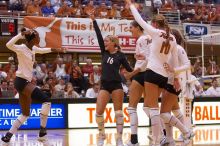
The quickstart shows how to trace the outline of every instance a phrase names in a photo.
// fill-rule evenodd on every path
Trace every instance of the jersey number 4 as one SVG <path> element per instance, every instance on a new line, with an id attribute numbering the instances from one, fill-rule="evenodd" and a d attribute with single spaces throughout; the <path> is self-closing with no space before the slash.
<path id="1" fill-rule="evenodd" d="M 107 61 L 107 63 L 112 64 L 113 64 L 113 58 L 109 57 Z"/>
<path id="2" fill-rule="evenodd" d="M 170 43 L 166 43 L 165 40 L 162 44 L 161 48 L 160 53 L 168 54 L 171 46 L 170 47 Z"/>

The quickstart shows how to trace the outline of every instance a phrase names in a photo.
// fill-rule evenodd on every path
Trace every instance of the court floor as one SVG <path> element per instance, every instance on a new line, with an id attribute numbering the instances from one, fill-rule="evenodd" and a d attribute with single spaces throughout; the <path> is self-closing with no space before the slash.
<path id="1" fill-rule="evenodd" d="M 49 142 L 51 146 L 96 146 L 97 130 L 95 129 L 62 129 L 58 130 L 48 130 L 48 136 Z M 193 140 L 188 146 L 220 146 L 220 125 L 212 125 L 208 126 L 195 126 L 194 130 L 196 134 Z M 38 135 L 38 130 L 20 130 L 13 138 L 11 144 L 10 142 L 10 146 L 46 146 L 36 140 Z M 149 141 L 147 137 L 149 133 L 149 127 L 141 127 L 138 132 L 139 134 L 139 141 L 141 145 L 142 146 L 147 146 L 149 145 Z M 106 131 L 107 137 L 105 141 L 105 146 L 115 146 L 115 133 L 116 129 L 114 128 L 107 128 Z M 129 140 L 130 134 L 130 129 L 125 127 L 123 136 L 123 140 L 125 143 Z M 177 129 L 174 129 L 174 138 L 177 138 L 180 133 Z M 0 137 L 5 134 L 6 131 L 0 131 Z M 177 146 L 182 146 L 182 144 L 177 142 Z"/>

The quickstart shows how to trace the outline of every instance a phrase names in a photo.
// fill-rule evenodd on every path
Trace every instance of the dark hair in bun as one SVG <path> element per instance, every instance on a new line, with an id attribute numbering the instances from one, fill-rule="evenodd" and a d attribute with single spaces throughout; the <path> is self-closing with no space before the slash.
<path id="1" fill-rule="evenodd" d="M 28 43 L 33 39 L 36 38 L 37 34 L 38 33 L 34 30 L 30 30 L 31 33 L 29 34 L 25 34 L 25 38 Z M 26 28 L 22 28 L 21 31 L 22 32 L 24 32 L 28 30 Z"/>

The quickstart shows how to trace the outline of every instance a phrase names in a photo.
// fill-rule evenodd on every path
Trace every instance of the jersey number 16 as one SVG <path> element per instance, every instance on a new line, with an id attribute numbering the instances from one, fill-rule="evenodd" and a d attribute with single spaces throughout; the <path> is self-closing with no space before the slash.
<path id="1" fill-rule="evenodd" d="M 171 45 L 170 47 L 170 43 L 166 43 L 165 40 L 162 44 L 161 48 L 160 53 L 163 53 L 167 55 L 169 52 Z"/>
<path id="2" fill-rule="evenodd" d="M 113 64 L 113 58 L 109 57 L 107 61 L 107 63 L 112 64 Z"/>

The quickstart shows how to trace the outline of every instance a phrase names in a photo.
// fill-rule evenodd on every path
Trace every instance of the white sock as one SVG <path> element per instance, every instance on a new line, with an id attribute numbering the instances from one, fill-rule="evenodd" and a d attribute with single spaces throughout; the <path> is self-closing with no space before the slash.
<path id="1" fill-rule="evenodd" d="M 123 112 L 120 110 L 116 111 L 115 112 L 116 123 L 117 133 L 118 137 L 121 137 L 123 132 L 124 120 Z"/>
<path id="2" fill-rule="evenodd" d="M 153 144 L 160 144 L 160 137 L 161 131 L 160 116 L 159 109 L 157 108 L 150 108 L 150 113 L 149 111 L 150 115 L 151 124 L 153 139 Z"/>
<path id="3" fill-rule="evenodd" d="M 137 109 L 132 107 L 128 107 L 127 109 L 130 117 L 130 124 L 131 130 L 131 134 L 137 134 L 138 126 L 138 122 Z"/>
<path id="4" fill-rule="evenodd" d="M 9 131 L 10 133 L 15 134 L 22 124 L 26 121 L 28 117 L 21 114 L 14 122 L 12 126 Z"/>
<path id="5" fill-rule="evenodd" d="M 147 116 L 150 118 L 150 108 L 148 107 L 143 107 L 143 109 Z"/>
<path id="6" fill-rule="evenodd" d="M 186 124 L 184 122 L 184 117 L 180 109 L 176 109 L 178 110 L 172 110 L 172 112 L 177 119 L 179 119 L 182 124 Z"/>
<path id="7" fill-rule="evenodd" d="M 172 141 L 173 141 L 173 126 L 169 125 L 171 124 L 165 123 L 166 135 L 166 137 L 169 142 Z"/>
<path id="8" fill-rule="evenodd" d="M 164 122 L 162 118 L 160 118 L 160 122 L 161 130 L 161 135 L 164 136 L 165 136 L 164 132 L 165 128 L 165 126 Z"/>
<path id="9" fill-rule="evenodd" d="M 51 103 L 50 102 L 46 102 L 42 104 L 42 106 L 40 116 L 40 125 L 44 128 L 45 128 L 47 123 L 48 117 L 48 115 L 50 111 L 51 107 Z"/>
<path id="10" fill-rule="evenodd" d="M 99 133 L 101 134 L 105 134 L 104 121 L 104 117 L 105 116 L 96 114 L 96 122 L 98 126 Z"/>
<path id="11" fill-rule="evenodd" d="M 166 124 L 170 124 L 171 126 L 175 126 L 176 127 L 184 134 L 185 134 L 189 131 L 176 117 L 171 115 L 171 114 L 167 112 L 168 113 L 161 113 L 161 117 L 164 121 Z"/>

